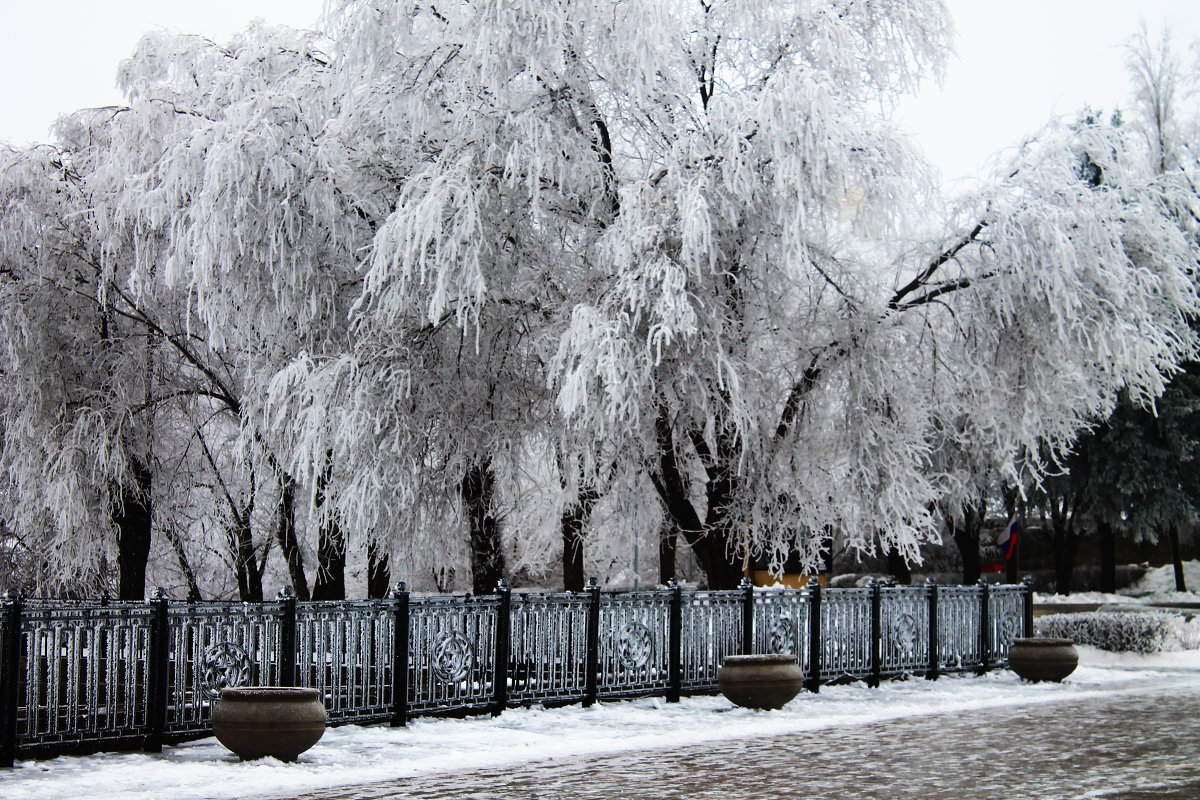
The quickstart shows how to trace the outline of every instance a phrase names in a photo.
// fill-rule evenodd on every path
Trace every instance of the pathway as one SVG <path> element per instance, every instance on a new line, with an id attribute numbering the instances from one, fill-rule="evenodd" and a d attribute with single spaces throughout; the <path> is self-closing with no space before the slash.
<path id="1" fill-rule="evenodd" d="M 612 800 L 649 797 L 658 800 L 758 800 L 765 797 L 796 797 L 862 800 L 1192 800 L 1200 799 L 1200 688 L 1191 687 L 1182 694 L 1155 692 L 951 715 L 912 718 L 763 739 L 598 757 L 542 762 L 510 768 L 415 778 L 380 785 L 344 788 L 302 796 L 302 800 L 380 800 L 406 798 L 429 800 Z"/>

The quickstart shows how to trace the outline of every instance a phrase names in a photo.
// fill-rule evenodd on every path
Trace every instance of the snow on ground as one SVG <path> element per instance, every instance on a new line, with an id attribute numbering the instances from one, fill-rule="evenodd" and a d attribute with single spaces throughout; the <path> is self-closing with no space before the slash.
<path id="1" fill-rule="evenodd" d="M 1005 669 L 982 676 L 946 676 L 936 682 L 914 679 L 870 689 L 861 684 L 823 688 L 819 694 L 803 693 L 781 711 L 755 712 L 734 707 L 722 697 L 695 697 L 671 705 L 659 698 L 602 703 L 587 709 L 577 705 L 553 710 L 535 708 L 510 710 L 497 717 L 414 720 L 405 728 L 347 726 L 328 730 L 321 742 L 292 765 L 270 759 L 241 763 L 211 738 L 164 749 L 162 754 L 124 753 L 19 762 L 11 772 L 0 770 L 0 796 L 8 800 L 59 800 L 66 797 L 185 800 L 292 796 L 306 791 L 545 760 L 684 746 L 715 740 L 768 736 L 824 728 L 859 725 L 893 718 L 1075 700 L 1109 694 L 1155 691 L 1170 687 L 1200 691 L 1200 651 L 1139 656 L 1081 648 L 1081 667 L 1063 684 L 1025 684 Z"/>
<path id="2" fill-rule="evenodd" d="M 1186 585 L 1194 591 L 1176 592 L 1173 566 L 1169 564 L 1151 569 L 1136 583 L 1114 594 L 1095 592 L 1074 592 L 1069 595 L 1035 593 L 1035 604 L 1118 604 L 1122 605 L 1147 604 L 1200 603 L 1200 594 L 1194 590 L 1200 589 L 1200 561 L 1183 562 Z"/>

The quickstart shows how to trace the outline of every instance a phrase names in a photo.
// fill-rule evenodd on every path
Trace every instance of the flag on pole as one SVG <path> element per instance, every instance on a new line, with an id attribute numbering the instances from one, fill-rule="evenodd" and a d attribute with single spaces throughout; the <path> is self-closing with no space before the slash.
<path id="1" fill-rule="evenodd" d="M 1016 515 L 1015 514 L 1009 522 L 997 537 L 997 544 L 1003 553 L 1005 561 L 1008 561 L 1016 551 L 1019 535 L 1019 529 Z"/>

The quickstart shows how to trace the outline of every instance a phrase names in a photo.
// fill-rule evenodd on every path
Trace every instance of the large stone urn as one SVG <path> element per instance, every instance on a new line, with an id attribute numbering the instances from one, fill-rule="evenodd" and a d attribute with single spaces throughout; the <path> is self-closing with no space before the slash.
<path id="1" fill-rule="evenodd" d="M 724 696 L 736 705 L 750 708 L 767 710 L 781 708 L 798 694 L 803 684 L 803 673 L 794 654 L 766 654 L 762 655 L 727 655 L 718 673 L 718 685 Z"/>
<path id="2" fill-rule="evenodd" d="M 1072 640 L 1064 638 L 1030 637 L 1014 639 L 1009 650 L 1009 666 L 1019 676 L 1027 680 L 1036 682 L 1047 681 L 1060 682 L 1074 671 L 1078 664 L 1078 654 Z"/>
<path id="3" fill-rule="evenodd" d="M 326 728 L 327 714 L 316 688 L 282 687 L 241 687 L 221 689 L 221 695 L 212 712 L 213 733 L 219 741 L 243 760 L 272 756 L 284 761 L 293 761 L 321 738 Z"/>

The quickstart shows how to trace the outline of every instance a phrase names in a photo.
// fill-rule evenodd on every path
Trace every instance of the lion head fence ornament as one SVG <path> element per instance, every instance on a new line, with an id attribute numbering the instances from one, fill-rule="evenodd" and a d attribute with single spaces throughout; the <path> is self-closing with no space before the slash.
<path id="1" fill-rule="evenodd" d="M 439 680 L 450 683 L 457 683 L 466 679 L 474 666 L 474 655 L 471 643 L 463 634 L 456 632 L 442 632 L 434 640 L 431 656 L 433 673 Z"/>
<path id="2" fill-rule="evenodd" d="M 635 621 L 631 621 L 624 624 L 616 636 L 615 647 L 618 660 L 627 670 L 635 670 L 643 668 L 650 662 L 654 648 L 654 635 L 648 626 L 643 623 Z"/>
<path id="3" fill-rule="evenodd" d="M 248 685 L 250 677 L 250 660 L 244 648 L 230 642 L 218 642 L 205 650 L 202 657 L 201 668 L 202 689 L 204 694 L 211 699 L 219 699 L 222 688 L 234 688 Z"/>

